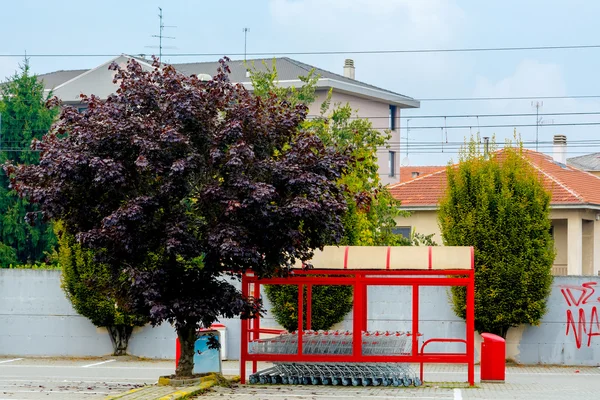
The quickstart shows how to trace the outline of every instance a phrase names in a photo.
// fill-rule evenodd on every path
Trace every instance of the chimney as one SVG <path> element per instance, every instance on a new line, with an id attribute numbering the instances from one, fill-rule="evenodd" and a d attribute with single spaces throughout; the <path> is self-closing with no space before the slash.
<path id="1" fill-rule="evenodd" d="M 566 165 L 566 155 L 567 137 L 564 135 L 554 135 L 553 140 L 553 157 L 556 162 Z"/>
<path id="2" fill-rule="evenodd" d="M 484 141 L 484 159 L 487 160 L 489 159 L 489 137 L 483 137 Z"/>
<path id="3" fill-rule="evenodd" d="M 351 79 L 355 79 L 355 72 L 354 61 L 351 59 L 347 59 L 345 60 L 344 69 L 344 76 Z"/>

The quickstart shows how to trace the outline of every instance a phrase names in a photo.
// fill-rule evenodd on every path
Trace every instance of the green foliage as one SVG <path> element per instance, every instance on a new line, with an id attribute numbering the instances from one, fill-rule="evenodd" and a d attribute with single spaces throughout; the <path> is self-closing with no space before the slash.
<path id="1" fill-rule="evenodd" d="M 435 245 L 430 236 L 414 233 L 410 239 L 393 234 L 392 230 L 396 225 L 395 218 L 407 214 L 399 210 L 400 203 L 394 199 L 381 182 L 378 172 L 377 149 L 385 146 L 391 134 L 374 129 L 368 119 L 359 118 L 349 105 L 336 104 L 330 112 L 331 91 L 321 104 L 319 117 L 302 122 L 300 129 L 310 132 L 320 138 L 324 144 L 342 151 L 350 149 L 354 161 L 345 171 L 338 183 L 346 188 L 345 193 L 348 210 L 343 217 L 344 233 L 340 245 L 386 245 L 390 246 L 405 245 Z M 318 330 L 326 330 L 342 320 L 352 308 L 352 288 L 345 286 L 313 286 L 311 328 Z M 275 94 L 282 100 L 292 104 L 303 103 L 309 105 L 317 99 L 316 86 L 319 76 L 312 71 L 305 77 L 299 77 L 304 84 L 299 88 L 282 88 L 277 85 L 277 70 L 274 62 L 271 67 L 266 67 L 266 71 L 251 70 L 251 80 L 253 84 L 254 93 L 264 98 Z M 272 305 L 271 311 L 278 323 L 290 332 L 298 328 L 298 286 L 284 285 L 271 286 L 267 285 L 265 289 L 267 297 Z"/>
<path id="2" fill-rule="evenodd" d="M 551 270 L 554 258 L 553 240 L 550 234 L 549 210 L 551 195 L 544 187 L 538 173 L 526 160 L 521 147 L 512 147 L 509 142 L 502 151 L 493 153 L 486 160 L 477 141 L 473 137 L 462 152 L 458 166 L 447 166 L 448 186 L 445 197 L 440 201 L 439 221 L 445 246 L 475 246 L 475 328 L 480 332 L 491 332 L 505 337 L 509 328 L 525 323 L 537 325 L 546 311 L 546 302 L 552 283 Z M 465 318 L 465 288 L 453 288 L 453 309 L 459 317 Z"/>
<path id="3" fill-rule="evenodd" d="M 345 315 L 352 310 L 353 300 L 353 294 L 351 286 L 326 286 L 318 285 L 312 287 L 312 296 L 311 329 L 316 330 L 327 330 L 337 323 L 342 321 Z M 265 290 L 267 297 L 272 305 L 271 312 L 278 324 L 290 332 L 297 330 L 298 326 L 298 286 L 292 285 L 265 285 Z M 306 295 L 307 291 L 305 287 L 304 292 L 304 301 L 303 310 L 307 309 Z M 303 329 L 306 329 L 306 313 L 304 314 Z"/>
<path id="4" fill-rule="evenodd" d="M 7 268 L 12 269 L 22 269 L 43 270 L 60 270 L 61 266 L 58 264 L 54 263 L 36 262 L 37 263 L 27 264 L 9 264 Z"/>
<path id="5" fill-rule="evenodd" d="M 396 225 L 395 217 L 408 214 L 399 210 L 400 203 L 392 197 L 388 190 L 382 185 L 378 172 L 377 149 L 385 146 L 391 134 L 373 128 L 371 122 L 367 119 L 359 118 L 349 105 L 336 104 L 330 113 L 331 91 L 320 105 L 320 116 L 303 121 L 300 129 L 310 132 L 320 138 L 323 143 L 340 151 L 351 149 L 351 155 L 354 161 L 345 171 L 338 183 L 346 188 L 345 195 L 348 206 L 348 210 L 343 218 L 344 226 L 344 235 L 340 245 L 407 245 L 411 242 L 391 232 Z M 250 70 L 254 93 L 261 97 L 268 97 L 274 94 L 283 102 L 294 104 L 302 103 L 308 105 L 317 100 L 316 86 L 319 76 L 312 71 L 305 77 L 299 77 L 303 84 L 300 88 L 283 88 L 277 85 L 277 72 L 275 62 L 269 67 L 265 65 L 266 71 Z"/>
<path id="6" fill-rule="evenodd" d="M 17 258 L 15 249 L 0 242 L 0 264 L 3 268 L 8 266 L 12 267 L 13 264 L 17 264 Z"/>
<path id="7" fill-rule="evenodd" d="M 49 109 L 44 106 L 50 95 L 44 93 L 44 86 L 30 71 L 27 59 L 19 72 L 12 77 L 0 87 L 0 113 L 1 117 L 0 134 L 0 149 L 9 151 L 0 151 L 0 162 L 4 163 L 9 160 L 16 164 L 36 164 L 39 160 L 39 153 L 30 150 L 31 140 L 40 138 L 48 132 L 58 112 L 57 108 Z M 0 173 L 0 267 L 7 267 L 14 263 L 28 264 L 40 261 L 48 261 L 48 255 L 57 244 L 51 225 L 36 220 L 33 226 L 24 221 L 26 213 L 38 210 L 38 207 L 19 197 L 9 186 L 8 178 Z"/>
<path id="8" fill-rule="evenodd" d="M 123 295 L 116 290 L 121 285 L 124 289 L 127 277 L 123 274 L 115 276 L 109 267 L 103 264 L 94 262 L 94 256 L 91 250 L 82 248 L 75 239 L 64 231 L 61 222 L 56 222 L 55 226 L 58 242 L 58 257 L 62 270 L 62 287 L 71 303 L 76 311 L 90 320 L 95 326 L 104 327 L 124 325 L 129 326 L 144 326 L 149 318 L 130 312 L 122 306 L 119 300 Z M 120 281 L 120 285 L 114 283 Z"/>

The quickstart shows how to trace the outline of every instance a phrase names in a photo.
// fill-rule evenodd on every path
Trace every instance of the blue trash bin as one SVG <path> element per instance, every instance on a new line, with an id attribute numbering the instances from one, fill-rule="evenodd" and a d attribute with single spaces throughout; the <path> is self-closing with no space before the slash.
<path id="1" fill-rule="evenodd" d="M 221 345 L 220 335 L 220 331 L 209 329 L 198 331 L 198 337 L 194 346 L 193 369 L 193 374 L 210 373 L 222 373 L 222 369 L 220 349 L 210 349 L 208 346 L 209 337 L 213 334 Z"/>

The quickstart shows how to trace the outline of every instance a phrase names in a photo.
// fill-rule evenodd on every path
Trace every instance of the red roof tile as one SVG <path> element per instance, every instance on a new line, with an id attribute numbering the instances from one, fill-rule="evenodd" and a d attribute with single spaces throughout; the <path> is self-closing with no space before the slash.
<path id="1" fill-rule="evenodd" d="M 530 163 L 541 174 L 544 185 L 552 194 L 551 205 L 562 205 L 567 204 L 580 205 L 589 204 L 600 205 L 600 178 L 589 173 L 576 168 L 555 162 L 551 157 L 541 153 L 529 150 L 523 150 L 524 156 Z M 446 168 L 420 177 L 392 185 L 388 187 L 393 197 L 401 201 L 403 206 L 436 206 L 445 193 L 447 183 Z"/>
<path id="2" fill-rule="evenodd" d="M 417 178 L 417 177 L 426 175 L 442 170 L 446 168 L 445 166 L 401 166 L 400 169 L 400 173 L 399 177 L 401 182 L 406 182 Z"/>

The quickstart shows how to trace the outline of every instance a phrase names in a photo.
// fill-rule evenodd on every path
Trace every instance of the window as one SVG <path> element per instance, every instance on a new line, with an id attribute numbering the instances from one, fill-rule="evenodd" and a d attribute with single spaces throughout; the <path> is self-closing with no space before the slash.
<path id="1" fill-rule="evenodd" d="M 410 238 L 412 229 L 411 228 L 410 226 L 398 226 L 394 228 L 392 228 L 392 233 L 396 235 L 400 235 L 406 238 Z"/>
<path id="2" fill-rule="evenodd" d="M 390 105 L 389 108 L 390 112 L 389 117 L 389 129 L 391 130 L 395 130 L 396 128 L 396 106 L 394 105 Z"/>
<path id="3" fill-rule="evenodd" d="M 394 177 L 395 176 L 396 164 L 396 152 L 394 151 L 389 151 L 389 175 L 390 177 Z"/>
<path id="4" fill-rule="evenodd" d="M 417 171 L 413 171 L 411 175 L 413 179 L 418 177 L 421 174 Z"/>
<path id="5" fill-rule="evenodd" d="M 87 107 L 78 107 L 77 110 L 80 113 L 85 113 L 87 109 Z"/>

